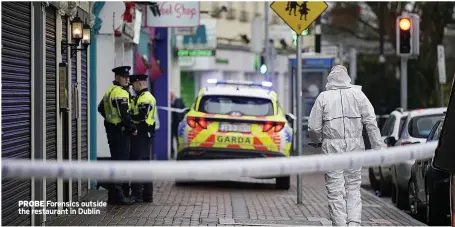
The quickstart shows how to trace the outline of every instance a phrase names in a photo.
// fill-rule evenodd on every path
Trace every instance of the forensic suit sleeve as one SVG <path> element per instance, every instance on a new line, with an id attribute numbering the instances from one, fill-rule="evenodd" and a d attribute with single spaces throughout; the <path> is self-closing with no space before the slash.
<path id="1" fill-rule="evenodd" d="M 127 128 L 132 131 L 132 132 L 136 130 L 136 127 L 133 122 L 131 118 L 131 116 L 129 112 L 129 101 L 130 95 L 128 91 L 122 89 L 118 89 L 118 91 L 112 98 L 113 105 L 117 107 L 120 116 L 122 121 Z"/>
<path id="2" fill-rule="evenodd" d="M 103 98 L 98 105 L 98 112 L 103 116 L 101 117 L 106 118 L 106 116 L 104 107 Z"/>
<path id="3" fill-rule="evenodd" d="M 380 149 L 384 147 L 384 143 L 381 140 L 381 136 L 380 131 L 377 125 L 376 117 L 373 106 L 363 92 L 361 93 L 360 110 L 363 124 L 366 129 L 372 149 Z"/>
<path id="4" fill-rule="evenodd" d="M 314 104 L 309 117 L 308 122 L 308 129 L 310 141 L 314 143 L 322 143 L 322 134 L 323 122 L 323 118 L 322 113 L 323 115 L 322 97 L 323 96 L 319 95 Z"/>

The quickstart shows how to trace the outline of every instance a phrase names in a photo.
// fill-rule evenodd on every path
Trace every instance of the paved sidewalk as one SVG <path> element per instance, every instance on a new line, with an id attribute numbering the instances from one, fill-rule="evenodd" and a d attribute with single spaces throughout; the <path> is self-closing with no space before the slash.
<path id="1" fill-rule="evenodd" d="M 93 226 L 98 225 L 156 225 L 160 226 L 197 225 L 213 226 L 242 225 L 256 226 L 281 225 L 332 225 L 328 218 L 325 187 L 322 173 L 303 176 L 303 198 L 304 204 L 296 205 L 296 177 L 293 177 L 293 184 L 290 190 L 286 191 L 274 189 L 274 180 L 264 180 L 246 179 L 239 182 L 213 182 L 195 183 L 183 186 L 175 186 L 173 182 L 156 182 L 155 187 L 155 200 L 153 204 L 138 204 L 127 206 L 110 206 L 103 208 L 100 215 L 71 215 L 61 216 L 47 225 Z M 420 226 L 424 225 L 366 190 L 362 189 L 363 207 L 362 226 Z M 84 200 L 89 201 L 106 200 L 107 194 L 105 190 L 94 190 Z"/>

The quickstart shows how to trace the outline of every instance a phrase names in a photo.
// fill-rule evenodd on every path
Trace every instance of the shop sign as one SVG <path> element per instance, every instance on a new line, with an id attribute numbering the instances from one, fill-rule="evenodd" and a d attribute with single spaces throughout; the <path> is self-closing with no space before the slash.
<path id="1" fill-rule="evenodd" d="M 157 2 L 160 13 L 160 15 L 154 15 L 151 8 L 147 6 L 146 17 L 146 27 L 195 27 L 199 26 L 200 20 L 200 4 L 198 1 L 190 2 L 169 2 L 163 1 L 163 2 Z"/>
<path id="2" fill-rule="evenodd" d="M 186 36 L 193 35 L 195 32 L 196 28 L 190 27 L 183 27 L 181 28 L 174 28 L 174 35 L 179 36 L 183 36 L 181 35 Z"/>
<path id="3" fill-rule="evenodd" d="M 142 15 L 141 11 L 136 8 L 131 8 L 131 16 L 130 20 L 123 20 L 122 34 L 126 37 L 128 41 L 137 44 L 139 43 L 140 27 L 142 20 Z"/>
<path id="4" fill-rule="evenodd" d="M 179 57 L 183 57 L 194 56 L 192 57 L 199 56 L 215 56 L 216 51 L 214 50 L 191 50 L 193 49 L 188 50 L 182 49 L 184 50 L 178 50 L 177 52 L 177 56 Z"/>
<path id="5" fill-rule="evenodd" d="M 229 60 L 227 59 L 220 58 L 216 58 L 215 61 L 216 64 L 229 64 Z"/>

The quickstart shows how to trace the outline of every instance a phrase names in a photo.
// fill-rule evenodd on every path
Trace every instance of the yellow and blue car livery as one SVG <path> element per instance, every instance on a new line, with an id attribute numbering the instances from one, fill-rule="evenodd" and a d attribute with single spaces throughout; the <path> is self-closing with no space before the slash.
<path id="1" fill-rule="evenodd" d="M 177 160 L 220 159 L 286 157 L 291 155 L 293 136 L 292 122 L 288 122 L 285 113 L 279 104 L 277 94 L 269 88 L 273 85 L 269 82 L 258 83 L 241 81 L 220 81 L 211 79 L 207 81 L 211 86 L 201 89 L 194 103 L 179 126 L 178 133 L 179 146 Z"/>

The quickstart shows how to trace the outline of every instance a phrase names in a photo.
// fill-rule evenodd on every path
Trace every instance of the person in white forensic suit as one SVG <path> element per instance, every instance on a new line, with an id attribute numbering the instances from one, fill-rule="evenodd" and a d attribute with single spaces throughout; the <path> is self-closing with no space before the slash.
<path id="1" fill-rule="evenodd" d="M 350 76 L 348 75 L 346 67 L 339 65 L 335 65 L 332 69 L 327 79 L 326 90 L 318 96 L 312 109 L 308 120 L 309 136 L 312 143 L 318 144 L 322 143 L 322 150 L 326 155 L 349 152 L 365 149 L 362 133 L 363 127 L 365 126 L 373 149 L 380 149 L 385 147 L 381 139 L 380 131 L 377 126 L 376 117 L 373 107 L 368 99 L 362 91 L 360 86 L 352 85 Z M 328 194 L 328 205 L 330 218 L 333 226 L 359 226 L 361 223 L 362 204 L 360 191 L 361 183 L 361 168 L 338 170 L 330 171 L 325 174 L 325 181 Z"/>

